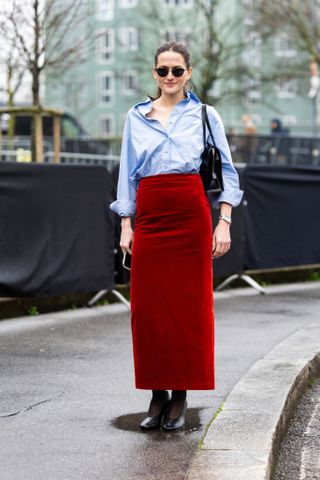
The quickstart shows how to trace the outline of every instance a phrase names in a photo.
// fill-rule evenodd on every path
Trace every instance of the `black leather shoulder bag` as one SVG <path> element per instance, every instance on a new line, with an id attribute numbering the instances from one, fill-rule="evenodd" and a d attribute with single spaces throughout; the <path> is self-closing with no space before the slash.
<path id="1" fill-rule="evenodd" d="M 223 183 L 221 154 L 215 143 L 207 113 L 206 104 L 202 104 L 202 117 L 203 135 L 204 149 L 201 155 L 201 163 L 199 172 L 203 183 L 204 188 L 207 193 L 219 193 L 224 190 Z M 206 138 L 206 127 L 207 125 L 211 138 L 212 144 L 207 143 Z"/>

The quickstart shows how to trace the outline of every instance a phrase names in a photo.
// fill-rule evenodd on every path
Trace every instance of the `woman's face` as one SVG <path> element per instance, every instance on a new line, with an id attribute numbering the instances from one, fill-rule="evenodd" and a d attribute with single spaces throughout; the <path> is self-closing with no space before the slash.
<path id="1" fill-rule="evenodd" d="M 156 68 L 163 67 L 167 67 L 171 69 L 177 67 L 185 69 L 183 75 L 179 77 L 174 76 L 170 69 L 167 76 L 163 77 L 159 76 L 153 67 L 153 75 L 156 80 L 159 87 L 164 93 L 169 94 L 176 94 L 183 89 L 184 85 L 191 76 L 192 72 L 192 68 L 187 69 L 184 58 L 180 53 L 172 51 L 167 51 L 159 54 L 157 63 Z"/>

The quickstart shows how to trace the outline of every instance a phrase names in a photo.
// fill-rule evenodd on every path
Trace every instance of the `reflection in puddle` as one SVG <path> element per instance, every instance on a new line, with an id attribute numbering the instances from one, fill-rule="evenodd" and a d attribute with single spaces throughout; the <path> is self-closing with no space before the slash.
<path id="1" fill-rule="evenodd" d="M 176 432 L 168 432 L 161 429 L 151 430 L 149 431 L 141 430 L 139 426 L 140 423 L 146 415 L 146 412 L 140 413 L 130 414 L 117 417 L 111 422 L 112 426 L 119 429 L 129 431 L 134 431 L 150 435 L 164 436 L 182 434 L 189 434 L 196 431 L 200 430 L 203 425 L 200 422 L 200 418 L 199 411 L 203 409 L 200 408 L 189 408 L 187 409 L 185 425 L 184 429 Z"/>

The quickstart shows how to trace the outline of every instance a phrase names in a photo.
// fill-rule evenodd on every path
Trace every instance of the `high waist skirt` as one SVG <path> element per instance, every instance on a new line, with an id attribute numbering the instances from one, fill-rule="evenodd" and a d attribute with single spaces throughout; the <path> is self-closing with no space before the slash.
<path id="1" fill-rule="evenodd" d="M 214 317 L 212 251 L 212 222 L 209 202 L 198 173 L 169 173 L 144 177 L 139 181 L 136 198 L 136 214 L 132 249 L 130 290 L 131 296 L 131 324 L 136 388 L 147 389 L 207 390 L 215 388 L 214 369 Z"/>

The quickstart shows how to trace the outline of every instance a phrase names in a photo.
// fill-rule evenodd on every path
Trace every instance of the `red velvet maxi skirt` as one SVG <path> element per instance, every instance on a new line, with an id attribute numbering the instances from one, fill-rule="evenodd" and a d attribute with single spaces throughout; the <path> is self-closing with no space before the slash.
<path id="1" fill-rule="evenodd" d="M 198 173 L 169 173 L 149 176 L 141 178 L 138 185 L 136 200 L 136 214 L 132 249 L 130 289 L 131 297 L 131 322 L 135 376 L 135 384 L 137 389 L 153 389 L 202 390 L 215 389 L 214 366 L 214 315 L 212 253 L 212 222 L 209 202 Z"/>

